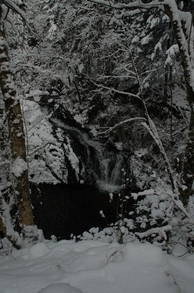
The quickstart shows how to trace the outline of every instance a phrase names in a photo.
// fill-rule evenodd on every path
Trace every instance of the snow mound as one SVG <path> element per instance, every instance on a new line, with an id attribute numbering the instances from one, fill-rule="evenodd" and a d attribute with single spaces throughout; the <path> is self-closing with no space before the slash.
<path id="1" fill-rule="evenodd" d="M 27 254 L 23 256 L 23 259 L 27 260 L 28 259 L 33 259 L 41 257 L 45 255 L 49 252 L 49 250 L 46 245 L 45 243 L 38 243 L 36 244 L 30 248 Z"/>
<path id="2" fill-rule="evenodd" d="M 53 284 L 49 285 L 46 287 L 37 292 L 38 293 L 82 293 L 82 291 L 76 288 L 71 286 L 68 284 L 58 283 L 60 284 Z"/>

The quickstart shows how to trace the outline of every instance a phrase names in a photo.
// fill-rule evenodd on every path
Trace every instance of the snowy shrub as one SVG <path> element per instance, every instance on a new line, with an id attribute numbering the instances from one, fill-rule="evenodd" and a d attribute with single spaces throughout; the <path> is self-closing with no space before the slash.
<path id="1" fill-rule="evenodd" d="M 169 195 L 170 187 L 166 185 L 161 187 L 158 183 L 158 188 L 141 191 L 142 192 L 132 193 L 128 196 L 122 196 L 122 188 L 118 198 L 118 205 L 116 206 L 117 216 L 117 221 L 114 223 L 107 223 L 108 227 L 102 230 L 98 228 L 91 228 L 88 232 L 84 232 L 80 239 L 83 240 L 97 240 L 110 243 L 117 242 L 121 244 L 133 241 L 138 241 L 143 242 L 147 241 L 161 247 L 169 253 L 172 253 L 177 244 L 180 244 L 186 248 L 187 248 L 186 253 L 193 253 L 194 237 L 194 225 L 193 216 L 191 218 L 185 217 L 185 215 L 177 206 Z M 191 197 L 188 206 L 188 211 L 193 215 L 194 204 L 194 197 Z M 134 201 L 132 207 L 126 206 L 129 199 L 131 204 L 131 197 Z M 111 205 L 115 195 L 111 192 L 110 197 L 110 203 Z M 100 210 L 101 216 L 106 217 L 102 211 Z"/>

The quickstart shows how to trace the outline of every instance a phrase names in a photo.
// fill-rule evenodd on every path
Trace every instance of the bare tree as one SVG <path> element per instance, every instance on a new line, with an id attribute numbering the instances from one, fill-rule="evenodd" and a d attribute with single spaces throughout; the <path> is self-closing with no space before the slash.
<path id="1" fill-rule="evenodd" d="M 21 237 L 16 233 L 14 231 L 12 226 L 10 229 L 10 223 L 8 224 L 7 214 L 6 209 L 8 208 L 4 199 L 1 194 L 0 207 L 1 207 L 0 220 L 0 228 L 3 232 L 16 246 L 20 246 L 24 243 L 31 243 L 37 240 L 38 236 L 38 232 L 34 223 L 30 195 L 28 176 L 25 139 L 22 115 L 19 98 L 17 96 L 16 87 L 14 82 L 14 78 L 10 63 L 4 27 L 3 10 L 3 5 L 0 3 L 0 85 L 3 99 L 5 106 L 6 116 L 8 128 L 9 136 L 11 160 L 10 167 L 10 176 L 12 184 L 12 188 L 18 210 L 19 218 L 19 222 L 21 233 Z M 24 18 L 23 12 L 10 1 L 6 0 L 2 1 L 7 7 L 20 14 Z"/>

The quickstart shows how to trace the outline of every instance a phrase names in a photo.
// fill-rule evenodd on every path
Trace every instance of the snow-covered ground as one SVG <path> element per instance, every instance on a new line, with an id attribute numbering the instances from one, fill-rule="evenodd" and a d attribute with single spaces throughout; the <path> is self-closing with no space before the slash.
<path id="1" fill-rule="evenodd" d="M 63 240 L 57 243 L 53 241 L 46 241 L 35 245 L 31 248 L 26 248 L 19 251 L 12 249 L 9 255 L 0 255 L 0 293 L 79 293 L 83 292 L 90 293 L 176 293 L 193 293 L 194 281 L 194 255 L 190 254 L 180 257 L 168 255 L 158 247 L 147 243 L 140 243 L 134 242 L 124 245 L 120 245 L 116 243 L 105 243 L 98 241 L 81 241 L 76 243 L 72 241 Z"/>

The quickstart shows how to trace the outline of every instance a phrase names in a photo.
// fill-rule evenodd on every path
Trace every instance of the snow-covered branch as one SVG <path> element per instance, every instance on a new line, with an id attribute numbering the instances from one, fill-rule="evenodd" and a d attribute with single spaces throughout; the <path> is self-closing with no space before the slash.
<path id="1" fill-rule="evenodd" d="M 102 85 L 96 84 L 94 81 L 93 83 L 94 85 L 100 88 L 106 89 L 110 91 L 124 95 L 125 95 L 137 98 L 141 100 L 141 99 L 138 95 L 131 93 L 118 90 L 117 90 L 113 88 L 107 87 Z"/>
<path id="2" fill-rule="evenodd" d="M 174 203 L 179 210 L 182 211 L 187 218 L 191 219 L 191 215 L 187 212 L 183 205 L 182 201 L 179 199 L 178 194 L 171 191 L 166 193 L 171 197 L 171 198 Z"/>
<path id="3" fill-rule="evenodd" d="M 14 12 L 18 14 L 19 16 L 20 14 L 20 16 L 25 23 L 31 33 L 32 33 L 32 29 L 30 27 L 28 23 L 27 18 L 25 14 L 17 5 L 12 2 L 14 1 L 6 0 L 2 0 L 2 3 Z"/>
<path id="4" fill-rule="evenodd" d="M 157 234 L 161 236 L 161 237 L 165 239 L 163 240 L 168 240 L 167 233 L 168 232 L 172 230 L 172 226 L 170 225 L 166 225 L 166 226 L 154 228 L 150 229 L 145 232 L 136 232 L 135 235 L 136 235 L 140 238 L 142 239 L 147 237 L 153 234 Z"/>
<path id="5" fill-rule="evenodd" d="M 12 11 L 20 15 L 25 22 L 27 22 L 27 19 L 24 13 L 17 5 L 12 2 L 14 1 L 6 0 L 2 0 L 2 3 L 12 10 L 14 10 Z"/>
<path id="6" fill-rule="evenodd" d="M 144 2 L 140 1 L 141 0 L 132 2 L 125 4 L 127 3 L 118 3 L 116 4 L 111 1 L 97 0 L 88 0 L 91 2 L 106 6 L 107 6 L 118 9 L 124 9 L 122 8 L 129 9 L 138 9 L 136 8 L 143 9 L 160 8 L 164 7 L 163 6 L 161 2 L 156 0 L 149 3 L 142 3 Z"/>
<path id="7" fill-rule="evenodd" d="M 140 120 L 146 120 L 145 118 L 141 117 L 136 117 L 134 118 L 130 118 L 120 122 L 121 123 L 116 124 L 112 127 L 109 127 L 108 130 L 101 132 L 98 133 L 99 135 L 104 134 L 110 133 L 112 131 L 116 128 L 126 123 L 132 122 Z"/>
<path id="8" fill-rule="evenodd" d="M 22 239 L 18 232 L 13 229 L 12 221 L 10 213 L 10 207 L 13 203 L 13 198 L 11 198 L 11 201 L 8 205 L 5 201 L 2 196 L 1 191 L 0 192 L 0 229 L 9 240 L 17 247 L 21 247 L 22 243 Z"/>

